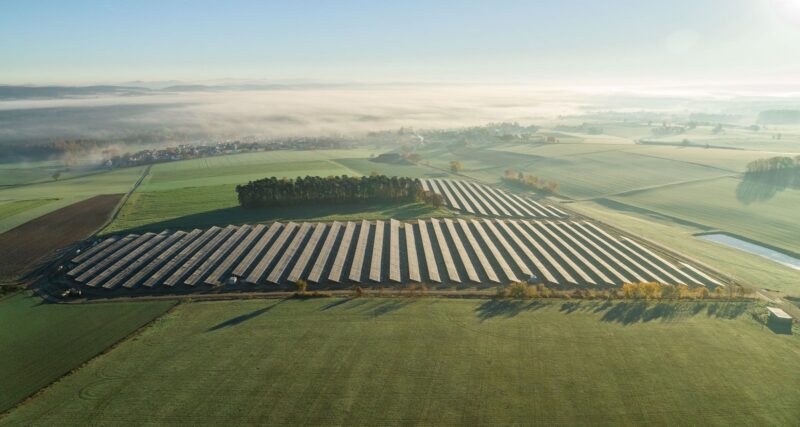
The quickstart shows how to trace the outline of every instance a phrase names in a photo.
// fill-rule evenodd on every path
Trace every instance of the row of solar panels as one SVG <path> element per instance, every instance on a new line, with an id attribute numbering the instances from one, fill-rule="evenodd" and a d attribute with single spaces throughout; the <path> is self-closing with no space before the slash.
<path id="1" fill-rule="evenodd" d="M 200 230 L 154 233 L 107 238 L 72 259 L 68 275 L 78 283 L 97 288 L 222 285 L 232 277 L 252 284 L 296 282 L 301 279 L 316 283 L 403 283 L 407 282 L 448 283 L 504 283 L 526 281 L 579 285 L 619 285 L 623 283 L 648 281 L 695 286 L 722 285 L 717 280 L 688 263 L 670 261 L 628 237 L 616 236 L 588 221 L 537 221 L 492 219 L 472 220 L 431 219 L 405 223 L 397 221 L 310 223 L 281 223 L 220 227 Z"/>
<path id="2" fill-rule="evenodd" d="M 419 179 L 424 189 L 442 195 L 447 206 L 453 209 L 464 211 L 471 214 L 486 216 L 503 217 L 548 218 L 565 218 L 569 214 L 554 206 L 540 203 L 532 199 L 526 198 L 481 184 L 468 181 L 443 179 Z"/>

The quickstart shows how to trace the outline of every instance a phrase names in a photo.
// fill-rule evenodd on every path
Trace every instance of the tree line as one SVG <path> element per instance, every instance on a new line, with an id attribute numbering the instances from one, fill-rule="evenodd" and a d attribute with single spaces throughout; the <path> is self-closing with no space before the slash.
<path id="1" fill-rule="evenodd" d="M 561 186 L 555 181 L 543 179 L 533 174 L 523 174 L 522 172 L 518 172 L 512 169 L 510 169 L 505 171 L 503 178 L 504 181 L 517 184 L 536 190 L 552 193 L 557 193 Z"/>
<path id="2" fill-rule="evenodd" d="M 800 168 L 800 156 L 793 157 L 781 156 L 754 160 L 747 164 L 747 174 L 758 174 L 768 172 L 772 172 L 790 169 Z"/>
<path id="3" fill-rule="evenodd" d="M 431 193 L 424 191 L 418 179 L 403 177 L 390 177 L 383 175 L 376 175 L 360 177 L 351 177 L 343 175 L 325 177 L 309 176 L 292 179 L 271 177 L 250 182 L 236 187 L 240 205 L 245 208 L 293 205 L 317 203 L 332 203 L 401 202 L 424 201 L 433 204 Z"/>

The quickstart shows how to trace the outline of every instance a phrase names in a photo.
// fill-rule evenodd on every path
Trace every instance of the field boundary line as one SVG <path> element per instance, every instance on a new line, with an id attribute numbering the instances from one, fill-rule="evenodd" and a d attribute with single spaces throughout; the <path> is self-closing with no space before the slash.
<path id="1" fill-rule="evenodd" d="M 720 179 L 734 178 L 738 179 L 741 175 L 740 173 L 731 173 L 726 175 L 719 175 L 711 177 L 700 178 L 689 180 L 659 184 L 632 189 L 621 192 L 608 194 L 582 199 L 573 199 L 576 201 L 592 201 L 605 198 L 614 197 L 626 197 L 637 193 L 660 189 L 677 186 L 692 184 L 700 182 L 717 180 Z"/>
<path id="2" fill-rule="evenodd" d="M 674 159 L 665 157 L 658 156 L 650 154 L 640 153 L 633 151 L 628 151 L 622 150 L 629 154 L 645 157 L 677 162 L 684 163 L 696 166 L 708 168 L 723 171 L 737 174 L 741 174 L 741 171 L 732 170 L 710 165 L 683 160 Z"/>
<path id="3" fill-rule="evenodd" d="M 144 180 L 150 173 L 152 165 L 147 165 L 140 176 L 129 191 L 125 193 L 105 223 L 100 226 L 97 230 L 90 234 L 90 237 L 98 235 L 116 220 L 122 208 L 127 202 L 131 195 L 137 190 Z"/>

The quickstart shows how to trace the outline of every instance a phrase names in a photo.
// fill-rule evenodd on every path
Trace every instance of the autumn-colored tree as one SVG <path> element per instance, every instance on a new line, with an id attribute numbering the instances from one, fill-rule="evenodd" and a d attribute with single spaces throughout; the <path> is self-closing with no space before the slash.
<path id="1" fill-rule="evenodd" d="M 460 161 L 454 160 L 450 162 L 450 168 L 451 172 L 456 173 L 460 172 L 463 168 L 463 164 Z"/>
<path id="2" fill-rule="evenodd" d="M 626 298 L 636 298 L 638 295 L 638 289 L 636 285 L 631 283 L 626 283 L 622 285 L 622 289 L 623 297 Z"/>

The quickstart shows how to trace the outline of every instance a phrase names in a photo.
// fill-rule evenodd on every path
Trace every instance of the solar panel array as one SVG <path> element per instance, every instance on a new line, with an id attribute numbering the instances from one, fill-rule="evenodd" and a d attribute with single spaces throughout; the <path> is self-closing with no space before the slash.
<path id="1" fill-rule="evenodd" d="M 438 179 L 420 179 L 424 190 L 440 194 L 443 198 L 447 207 L 474 215 L 500 217 L 543 218 L 568 218 L 568 214 L 557 207 L 478 183 L 460 180 Z"/>
<path id="2" fill-rule="evenodd" d="M 624 283 L 645 281 L 696 286 L 717 286 L 723 284 L 710 273 L 686 260 L 663 254 L 645 243 L 584 220 L 456 219 L 434 219 L 405 222 L 395 220 L 321 223 L 275 223 L 269 225 L 214 227 L 204 230 L 135 234 L 107 238 L 72 259 L 67 276 L 76 282 L 95 289 L 224 286 L 232 276 L 242 280 L 237 286 L 280 286 L 303 280 L 313 283 L 350 285 L 355 284 L 441 283 L 461 285 L 502 284 L 524 280 L 533 283 L 591 286 L 618 286 Z"/>

